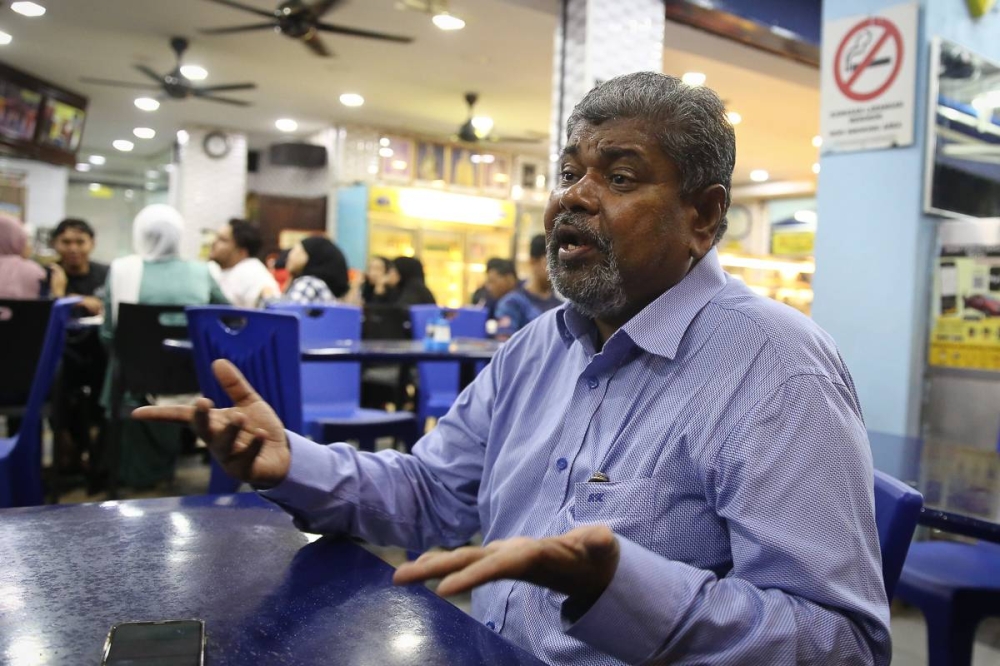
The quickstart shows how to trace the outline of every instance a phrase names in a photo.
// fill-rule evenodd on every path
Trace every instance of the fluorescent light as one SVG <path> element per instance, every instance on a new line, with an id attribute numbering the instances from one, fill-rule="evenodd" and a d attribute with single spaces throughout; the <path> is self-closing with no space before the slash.
<path id="1" fill-rule="evenodd" d="M 460 30 L 464 28 L 466 24 L 465 21 L 446 12 L 442 12 L 432 17 L 432 21 L 436 27 L 444 31 L 451 31 Z"/>
<path id="2" fill-rule="evenodd" d="M 183 146 L 187 144 L 190 138 L 189 133 L 185 130 L 177 130 L 176 139 L 179 145 Z"/>
<path id="3" fill-rule="evenodd" d="M 12 41 L 12 36 L 4 31 L 0 31 L 0 45 L 9 45 Z"/>
<path id="4" fill-rule="evenodd" d="M 819 174 L 820 172 L 820 163 L 817 162 L 812 164 L 812 172 L 815 174 Z"/>
<path id="5" fill-rule="evenodd" d="M 470 161 L 477 164 L 481 162 L 482 162 L 482 156 L 478 154 L 474 154 L 470 156 Z"/>
<path id="6" fill-rule="evenodd" d="M 822 144 L 823 140 L 821 136 L 817 135 L 812 138 L 812 145 L 817 148 L 819 148 Z"/>
<path id="7" fill-rule="evenodd" d="M 116 149 L 123 152 L 127 152 L 132 151 L 134 147 L 134 143 L 130 141 L 122 139 L 119 139 L 112 142 L 112 146 Z"/>
<path id="8" fill-rule="evenodd" d="M 729 111 L 726 115 L 731 125 L 735 126 L 739 124 L 742 120 L 741 114 L 735 111 Z"/>
<path id="9" fill-rule="evenodd" d="M 971 104 L 980 114 L 987 112 L 1000 107 L 1000 90 L 992 90 L 974 97 Z"/>
<path id="10" fill-rule="evenodd" d="M 191 81 L 198 81 L 206 79 L 208 75 L 208 73 L 206 69 L 196 64 L 187 64 L 180 67 L 180 74 Z"/>
<path id="11" fill-rule="evenodd" d="M 490 132 L 494 126 L 494 122 L 492 118 L 488 116 L 476 116 L 471 119 L 471 123 L 474 129 L 474 131 L 477 137 L 482 138 L 486 137 Z"/>
<path id="12" fill-rule="evenodd" d="M 88 157 L 88 162 L 93 165 L 98 166 L 103 166 L 106 162 L 106 158 L 101 155 L 94 154 Z"/>
<path id="13" fill-rule="evenodd" d="M 752 181 L 757 182 L 766 182 L 769 178 L 769 174 L 766 170 L 760 169 L 755 169 L 750 172 L 749 176 Z"/>
<path id="14" fill-rule="evenodd" d="M 794 213 L 793 218 L 798 222 L 810 224 L 816 224 L 818 219 L 817 212 L 810 210 L 799 210 Z"/>
<path id="15" fill-rule="evenodd" d="M 160 102 L 154 98 L 146 97 L 141 97 L 134 100 L 134 105 L 141 110 L 148 111 L 155 111 L 160 107 Z"/>
<path id="16" fill-rule="evenodd" d="M 391 143 L 390 139 L 387 137 L 382 137 L 379 141 L 379 145 L 382 147 L 389 147 Z"/>
<path id="17" fill-rule="evenodd" d="M 482 155 L 482 162 L 488 164 L 494 163 L 495 159 L 495 156 L 491 154 L 486 154 Z"/>
<path id="18" fill-rule="evenodd" d="M 154 129 L 146 127 L 138 127 L 133 129 L 133 133 L 137 138 L 144 139 L 151 139 L 155 137 L 156 133 Z"/>
<path id="19" fill-rule="evenodd" d="M 294 119 L 286 118 L 281 118 L 275 121 L 275 126 L 279 131 L 286 132 L 295 132 L 298 128 L 298 123 Z"/>
<path id="20" fill-rule="evenodd" d="M 98 191 L 101 189 L 101 185 L 98 183 L 90 183 L 88 187 L 89 191 L 94 192 Z"/>
<path id="21" fill-rule="evenodd" d="M 38 17 L 44 15 L 46 11 L 46 8 L 34 2 L 18 0 L 12 3 L 10 8 L 15 12 L 28 17 Z"/>
<path id="22" fill-rule="evenodd" d="M 359 107 L 363 105 L 365 100 L 360 94 L 352 93 L 345 93 L 340 95 L 339 100 L 341 104 L 350 107 Z"/>
<path id="23" fill-rule="evenodd" d="M 385 158 L 389 158 L 394 155 L 394 151 L 390 148 L 386 147 L 383 147 L 379 149 L 378 153 L 381 157 Z"/>
<path id="24" fill-rule="evenodd" d="M 90 164 L 85 162 L 81 162 L 76 164 L 75 169 L 81 172 L 89 172 L 92 168 Z"/>
<path id="25" fill-rule="evenodd" d="M 700 72 L 687 72 L 682 75 L 682 82 L 690 86 L 695 87 L 703 85 L 707 78 L 705 74 Z"/>

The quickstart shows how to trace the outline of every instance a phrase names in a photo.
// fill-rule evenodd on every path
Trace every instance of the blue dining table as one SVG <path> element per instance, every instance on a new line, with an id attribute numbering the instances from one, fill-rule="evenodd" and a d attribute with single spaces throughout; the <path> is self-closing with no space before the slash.
<path id="1" fill-rule="evenodd" d="M 117 622 L 198 619 L 205 621 L 207 640 L 205 663 L 214 666 L 256 664 L 499 665 L 539 665 L 543 663 L 501 637 L 421 585 L 392 586 L 393 568 L 351 540 L 329 536 L 320 538 L 298 531 L 287 514 L 252 493 L 9 509 L 0 512 L 0 664 L 99 664 L 108 630 Z"/>

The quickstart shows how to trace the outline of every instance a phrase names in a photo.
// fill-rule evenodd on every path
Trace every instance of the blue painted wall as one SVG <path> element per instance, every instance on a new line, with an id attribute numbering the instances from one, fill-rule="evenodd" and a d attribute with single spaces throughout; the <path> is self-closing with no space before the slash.
<path id="1" fill-rule="evenodd" d="M 337 219 L 336 242 L 343 251 L 349 266 L 364 271 L 367 265 L 368 251 L 368 231 L 367 216 L 368 188 L 364 185 L 340 187 L 337 192 Z"/>
<path id="2" fill-rule="evenodd" d="M 954 0 L 921 0 L 916 94 L 915 143 L 909 148 L 822 155 L 817 199 L 820 224 L 817 234 L 813 318 L 835 337 L 855 380 L 869 429 L 877 468 L 906 479 L 913 479 L 912 457 L 919 448 L 919 425 L 936 220 L 922 213 L 929 45 L 934 35 L 948 38 L 994 59 L 1000 58 L 1000 13 L 994 12 L 976 22 L 968 14 L 965 2 Z M 823 21 L 870 13 L 898 4 L 900 0 L 839 0 L 823 3 Z"/>

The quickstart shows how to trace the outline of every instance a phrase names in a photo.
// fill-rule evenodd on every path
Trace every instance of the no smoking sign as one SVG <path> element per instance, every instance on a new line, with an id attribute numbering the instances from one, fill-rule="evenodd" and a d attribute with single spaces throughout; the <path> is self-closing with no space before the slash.
<path id="1" fill-rule="evenodd" d="M 896 25 L 887 19 L 876 17 L 858 24 L 844 37 L 837 50 L 835 74 L 838 87 L 845 96 L 856 101 L 867 101 L 876 98 L 887 90 L 897 78 L 905 55 L 902 36 Z"/>

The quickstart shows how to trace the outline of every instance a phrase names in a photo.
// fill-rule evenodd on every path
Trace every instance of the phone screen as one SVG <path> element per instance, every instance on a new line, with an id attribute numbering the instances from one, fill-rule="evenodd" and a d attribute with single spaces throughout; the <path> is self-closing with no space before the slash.
<path id="1" fill-rule="evenodd" d="M 177 620 L 175 621 L 122 623 L 113 626 L 109 635 L 102 666 L 141 666 L 145 664 L 159 666 L 201 666 L 203 662 L 204 640 L 204 623 L 199 620 Z"/>

